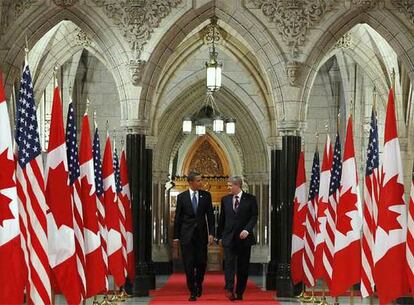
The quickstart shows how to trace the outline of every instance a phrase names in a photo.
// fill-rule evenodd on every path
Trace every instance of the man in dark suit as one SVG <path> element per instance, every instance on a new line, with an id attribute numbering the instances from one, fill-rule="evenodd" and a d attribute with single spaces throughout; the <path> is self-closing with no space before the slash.
<path id="1" fill-rule="evenodd" d="M 180 193 L 177 197 L 176 213 L 174 223 L 174 244 L 180 242 L 182 251 L 182 256 L 186 274 L 187 286 L 190 292 L 190 296 L 189 301 L 196 301 L 196 298 L 202 296 L 202 285 L 206 269 L 207 261 L 207 246 L 213 242 L 214 219 L 211 193 L 201 190 L 202 186 L 202 179 L 200 174 L 195 172 L 190 172 L 187 178 L 189 185 L 189 190 Z"/>
<path id="2" fill-rule="evenodd" d="M 229 179 L 228 186 L 231 193 L 221 199 L 221 212 L 217 231 L 218 239 L 220 240 L 224 250 L 224 260 L 225 282 L 226 295 L 231 301 L 243 299 L 243 294 L 245 290 L 247 282 L 251 250 L 251 246 L 255 244 L 256 240 L 253 231 L 258 219 L 258 206 L 255 196 L 242 191 L 242 179 L 238 176 L 234 176 Z M 237 268 L 237 285 L 234 294 L 234 287 L 236 270 Z"/>

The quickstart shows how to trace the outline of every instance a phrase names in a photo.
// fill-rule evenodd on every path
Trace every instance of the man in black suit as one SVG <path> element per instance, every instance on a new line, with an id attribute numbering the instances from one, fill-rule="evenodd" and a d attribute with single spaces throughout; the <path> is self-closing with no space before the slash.
<path id="1" fill-rule="evenodd" d="M 214 219 L 211 193 L 201 190 L 202 186 L 202 179 L 200 174 L 195 172 L 190 172 L 187 178 L 189 185 L 189 190 L 180 193 L 177 197 L 176 213 L 174 223 L 174 244 L 180 242 L 182 251 L 182 256 L 186 274 L 187 286 L 190 292 L 190 296 L 189 301 L 194 301 L 202 295 L 202 285 L 206 269 L 207 261 L 207 246 L 213 242 Z"/>
<path id="2" fill-rule="evenodd" d="M 224 250 L 224 260 L 225 282 L 226 295 L 231 301 L 243 299 L 243 294 L 246 288 L 251 250 L 251 246 L 255 244 L 256 240 L 253 231 L 258 219 L 258 206 L 255 196 L 242 191 L 242 179 L 238 176 L 234 176 L 229 179 L 228 186 L 231 193 L 221 199 L 221 212 L 217 231 L 218 239 L 220 240 Z M 236 270 L 237 268 L 237 285 L 234 294 L 234 287 Z"/>

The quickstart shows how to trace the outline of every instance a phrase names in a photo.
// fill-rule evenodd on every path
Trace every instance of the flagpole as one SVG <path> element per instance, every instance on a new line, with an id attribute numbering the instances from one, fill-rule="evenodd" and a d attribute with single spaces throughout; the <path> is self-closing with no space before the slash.
<path id="1" fill-rule="evenodd" d="M 394 98 L 395 96 L 395 87 L 396 75 L 395 70 L 396 69 L 392 68 L 391 77 L 391 85 L 394 92 Z"/>
<path id="2" fill-rule="evenodd" d="M 328 303 L 326 299 L 325 290 L 325 286 L 326 284 L 324 280 L 322 280 L 322 298 L 319 304 L 322 305 L 328 305 Z"/>
<path id="3" fill-rule="evenodd" d="M 25 36 L 25 50 L 24 48 L 25 54 L 25 66 L 28 65 L 28 58 L 29 48 L 27 34 Z"/>
<path id="4" fill-rule="evenodd" d="M 88 115 L 89 108 L 90 102 L 88 98 L 86 100 L 86 106 L 84 115 Z"/>

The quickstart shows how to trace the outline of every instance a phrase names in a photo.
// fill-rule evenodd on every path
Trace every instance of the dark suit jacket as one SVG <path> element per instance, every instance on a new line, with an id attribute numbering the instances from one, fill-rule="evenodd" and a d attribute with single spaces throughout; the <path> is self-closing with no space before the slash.
<path id="1" fill-rule="evenodd" d="M 203 242 L 208 243 L 208 235 L 214 235 L 214 218 L 211 194 L 209 192 L 201 190 L 199 191 L 199 199 L 196 216 L 194 213 L 189 190 L 179 193 L 177 197 L 176 213 L 174 223 L 174 239 L 179 239 L 181 244 L 188 244 L 191 240 L 194 234 L 199 234 L 199 236 Z M 206 229 L 208 224 L 208 230 Z"/>
<path id="2" fill-rule="evenodd" d="M 241 197 L 239 206 L 236 213 L 233 209 L 233 195 L 231 194 L 222 198 L 221 203 L 221 210 L 217 233 L 218 239 L 222 239 L 222 243 L 224 247 L 234 247 L 232 246 L 240 247 L 251 246 L 256 243 L 256 239 L 253 233 L 253 231 L 258 219 L 258 207 L 256 197 L 250 194 L 243 192 Z M 240 239 L 239 235 L 243 230 L 247 230 L 249 233 L 248 237 L 244 240 Z"/>

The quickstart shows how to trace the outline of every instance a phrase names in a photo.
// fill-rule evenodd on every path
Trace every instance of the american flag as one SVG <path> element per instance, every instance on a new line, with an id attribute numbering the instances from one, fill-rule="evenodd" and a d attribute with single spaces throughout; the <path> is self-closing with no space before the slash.
<path id="1" fill-rule="evenodd" d="M 17 185 L 19 205 L 19 211 L 22 223 L 22 231 L 25 255 L 29 268 L 29 280 L 27 294 L 28 304 L 51 304 L 51 288 L 49 275 L 48 244 L 46 214 L 48 207 L 45 200 L 45 188 L 41 150 L 36 113 L 36 108 L 34 99 L 32 79 L 28 65 L 26 64 L 22 75 L 19 99 L 17 104 L 16 123 L 16 138 L 18 163 L 17 170 Z"/>
<path id="2" fill-rule="evenodd" d="M 82 203 L 80 197 L 81 190 L 80 177 L 80 168 L 78 152 L 77 135 L 76 120 L 73 106 L 71 102 L 68 107 L 66 134 L 66 138 L 67 156 L 68 162 L 70 183 L 72 187 L 72 194 L 74 206 L 74 220 L 75 242 L 75 247 L 78 271 L 83 287 L 82 293 L 85 297 L 86 289 L 85 266 L 85 260 L 84 237 L 83 232 L 84 228 L 83 223 L 83 218 Z"/>
<path id="3" fill-rule="evenodd" d="M 120 226 L 122 246 L 122 252 L 124 261 L 125 275 L 127 277 L 127 268 L 128 264 L 127 251 L 127 243 L 126 220 L 126 212 L 125 207 L 122 201 L 123 197 L 121 181 L 120 166 L 119 158 L 116 147 L 114 150 L 113 164 L 114 162 L 114 172 L 116 189 L 120 214 Z"/>
<path id="4" fill-rule="evenodd" d="M 330 185 L 329 192 L 329 199 L 327 213 L 327 224 L 326 229 L 327 233 L 326 240 L 326 250 L 324 260 L 326 260 L 325 266 L 327 273 L 328 285 L 329 289 L 331 287 L 333 270 L 332 269 L 333 263 L 333 259 L 335 251 L 334 244 L 335 246 L 335 232 L 336 228 L 335 224 L 336 220 L 336 211 L 339 198 L 339 192 L 342 170 L 341 149 L 340 138 L 338 133 L 336 137 L 333 155 L 333 161 L 331 171 Z"/>
<path id="5" fill-rule="evenodd" d="M 410 197 L 408 209 L 407 226 L 407 237 L 406 252 L 408 268 L 408 280 L 410 287 L 411 291 L 414 291 L 414 163 L 413 165 L 412 175 L 411 188 Z"/>
<path id="6" fill-rule="evenodd" d="M 305 248 L 303 259 L 304 276 L 304 281 L 307 286 L 311 287 L 315 285 L 314 263 L 315 245 L 315 236 L 316 216 L 315 212 L 318 199 L 319 185 L 320 175 L 319 154 L 317 149 L 314 154 L 311 177 L 309 193 L 308 198 L 308 208 L 306 218 L 306 226 L 304 242 L 304 250 Z"/>
<path id="7" fill-rule="evenodd" d="M 377 205 L 379 198 L 379 156 L 377 120 L 375 110 L 372 111 L 369 140 L 367 151 L 366 172 L 365 176 L 364 193 L 363 222 L 362 255 L 361 290 L 361 296 L 366 297 L 372 295 L 374 291 L 374 285 L 373 272 L 374 268 L 373 255 L 374 246 L 375 224 L 375 216 L 377 213 Z"/>
<path id="8" fill-rule="evenodd" d="M 126 242 L 127 260 L 128 262 L 127 267 L 127 271 L 128 277 L 132 282 L 135 278 L 135 260 L 134 256 L 133 235 L 132 207 L 131 202 L 131 198 L 130 194 L 128 172 L 125 151 L 123 150 L 121 154 L 120 167 L 121 184 L 122 188 L 122 193 L 120 197 L 124 207 L 125 211 L 125 220 L 126 238 Z"/>
<path id="9" fill-rule="evenodd" d="M 98 128 L 95 128 L 93 143 L 93 151 L 94 171 L 96 191 L 97 206 L 98 212 L 99 229 L 101 238 L 103 257 L 107 275 L 108 273 L 108 267 L 107 244 L 107 235 L 108 235 L 106 226 L 104 200 L 104 194 L 102 172 L 101 154 L 100 147 L 100 140 L 99 135 Z"/>
<path id="10" fill-rule="evenodd" d="M 114 149 L 114 156 L 113 160 L 114 168 L 115 180 L 116 190 L 118 194 L 121 193 L 122 189 L 122 187 L 120 181 L 120 172 L 119 159 L 117 151 L 117 149 Z"/>

